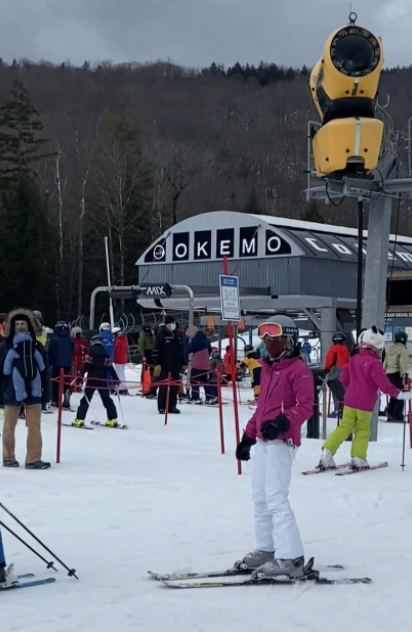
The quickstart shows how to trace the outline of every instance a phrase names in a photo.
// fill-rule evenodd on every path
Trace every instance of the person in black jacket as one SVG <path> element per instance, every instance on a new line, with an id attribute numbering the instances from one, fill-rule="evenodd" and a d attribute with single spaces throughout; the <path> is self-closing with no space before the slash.
<path id="1" fill-rule="evenodd" d="M 74 344 L 68 324 L 64 321 L 59 321 L 54 328 L 54 333 L 49 341 L 48 353 L 51 370 L 52 382 L 52 405 L 58 406 L 59 381 L 60 369 L 63 368 L 64 372 L 64 395 L 63 408 L 70 409 L 70 404 L 71 388 L 70 384 L 71 380 L 71 375 L 74 353 Z"/>
<path id="2" fill-rule="evenodd" d="M 181 336 L 178 334 L 175 319 L 171 316 L 166 316 L 165 321 L 165 326 L 159 330 L 152 353 L 153 361 L 155 365 L 154 377 L 160 377 L 160 381 L 166 381 L 170 372 L 173 382 L 179 382 L 183 363 L 184 345 Z M 177 385 L 170 386 L 169 405 L 168 413 L 179 414 L 180 412 L 176 405 L 179 388 Z M 167 386 L 159 386 L 158 405 L 159 414 L 165 414 L 167 401 Z"/>
<path id="3" fill-rule="evenodd" d="M 15 430 L 18 420 L 22 403 L 25 408 L 28 434 L 27 443 L 26 469 L 46 469 L 50 467 L 50 463 L 42 462 L 41 411 L 42 403 L 50 401 L 50 378 L 47 358 L 43 345 L 36 341 L 37 323 L 32 312 L 26 309 L 17 309 L 8 314 L 3 333 L 5 340 L 0 347 L 0 404 L 4 406 L 3 453 L 3 466 L 18 468 L 19 464 L 15 457 Z"/>
<path id="4" fill-rule="evenodd" d="M 86 387 L 84 393 L 77 411 L 77 417 L 72 426 L 83 427 L 90 403 L 95 391 L 97 390 L 106 409 L 107 413 L 108 419 L 105 425 L 111 427 L 117 427 L 117 410 L 113 401 L 110 396 L 110 383 L 114 382 L 118 388 L 119 383 L 119 379 L 111 361 L 109 353 L 105 349 L 103 339 L 98 335 L 91 337 L 90 346 L 90 354 L 85 356 L 84 364 L 76 381 L 80 386 L 86 373 L 87 373 Z"/>

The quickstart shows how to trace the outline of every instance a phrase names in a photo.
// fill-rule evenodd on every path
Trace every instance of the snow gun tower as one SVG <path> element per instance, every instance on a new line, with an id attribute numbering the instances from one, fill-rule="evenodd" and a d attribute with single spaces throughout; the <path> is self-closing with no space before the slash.
<path id="1" fill-rule="evenodd" d="M 396 198 L 399 212 L 402 193 L 412 191 L 412 178 L 400 178 L 400 165 L 397 149 L 397 140 L 393 132 L 391 120 L 386 111 L 378 102 L 379 81 L 384 61 L 382 40 L 367 29 L 357 25 L 357 13 L 350 13 L 348 25 L 333 32 L 326 41 L 323 56 L 313 68 L 310 78 L 310 92 L 322 122 L 308 121 L 308 182 L 306 192 L 306 201 L 319 200 L 338 206 L 346 198 L 356 198 L 358 205 L 359 216 L 358 235 L 358 283 L 357 330 L 375 325 L 383 330 L 387 287 L 388 252 L 392 206 L 392 199 Z M 368 237 L 366 250 L 363 243 L 363 219 L 364 203 L 369 205 Z M 372 423 L 372 441 L 377 439 L 378 417 L 376 409 Z"/>

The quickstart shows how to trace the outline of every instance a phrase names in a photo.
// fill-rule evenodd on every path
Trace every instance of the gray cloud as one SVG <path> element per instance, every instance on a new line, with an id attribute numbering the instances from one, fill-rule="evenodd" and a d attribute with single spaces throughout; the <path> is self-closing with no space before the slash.
<path id="1" fill-rule="evenodd" d="M 66 0 L 1 0 L 2 6 L 0 25 L 0 55 L 6 60 L 28 58 L 36 61 L 43 59 L 57 63 L 68 60 L 77 65 L 86 60 L 94 61 L 110 60 L 116 63 L 132 61 L 143 62 L 169 58 L 182 65 L 198 67 L 208 65 L 213 61 L 230 65 L 237 61 L 257 64 L 262 60 L 279 64 L 299 66 L 313 64 L 321 55 L 324 42 L 332 30 L 347 22 L 346 4 L 340 0 L 220 0 Z M 412 2 L 408 0 L 357 0 L 356 7 L 359 13 L 359 23 L 383 37 L 387 66 L 412 65 L 412 48 L 410 44 L 410 34 L 412 30 Z"/>

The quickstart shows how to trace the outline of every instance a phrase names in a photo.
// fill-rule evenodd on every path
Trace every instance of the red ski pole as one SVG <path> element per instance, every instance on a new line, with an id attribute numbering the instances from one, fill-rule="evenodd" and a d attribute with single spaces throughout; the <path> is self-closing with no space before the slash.
<path id="1" fill-rule="evenodd" d="M 219 364 L 216 365 L 217 388 L 218 396 L 219 414 L 220 432 L 221 454 L 225 454 L 225 446 L 224 431 L 223 408 L 222 396 L 221 379 L 221 370 Z"/>
<path id="2" fill-rule="evenodd" d="M 170 397 L 171 377 L 171 372 L 168 373 L 167 382 L 167 394 L 166 403 L 165 420 L 165 424 L 163 425 L 167 425 L 168 416 L 169 408 Z"/>

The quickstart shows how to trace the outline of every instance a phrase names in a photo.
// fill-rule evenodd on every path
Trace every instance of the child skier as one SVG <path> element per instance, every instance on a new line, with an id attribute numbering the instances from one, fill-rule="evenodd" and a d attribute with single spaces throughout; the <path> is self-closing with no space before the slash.
<path id="1" fill-rule="evenodd" d="M 119 379 L 110 359 L 108 352 L 105 350 L 102 338 L 98 335 L 92 337 L 90 344 L 90 355 L 87 355 L 82 369 L 77 380 L 80 385 L 82 383 L 84 375 L 87 373 L 86 387 L 77 412 L 77 417 L 72 425 L 80 427 L 84 425 L 86 416 L 90 403 L 95 391 L 97 390 L 106 409 L 108 418 L 105 425 L 111 427 L 117 427 L 117 412 L 116 407 L 109 393 L 110 388 L 107 373 L 109 373 L 113 381 L 119 385 Z"/>
<path id="2" fill-rule="evenodd" d="M 255 351 L 253 345 L 247 345 L 244 350 L 245 356 L 244 360 L 237 365 L 242 369 L 247 367 L 248 371 L 251 376 L 251 384 L 254 391 L 254 401 L 257 402 L 261 387 L 261 376 L 262 366 L 260 360 L 260 355 L 259 351 Z"/>
<path id="3" fill-rule="evenodd" d="M 359 338 L 359 353 L 351 358 L 349 362 L 343 369 L 339 378 L 345 389 L 344 402 L 344 409 L 342 422 L 328 438 L 324 444 L 318 468 L 322 469 L 335 468 L 334 455 L 340 446 L 354 430 L 354 436 L 351 452 L 351 464 L 354 469 L 368 468 L 369 464 L 366 460 L 372 415 L 377 399 L 379 390 L 398 400 L 406 400 L 411 399 L 412 393 L 400 391 L 389 380 L 385 373 L 380 360 L 380 352 L 384 346 L 384 334 L 374 326 L 371 328 L 363 331 Z"/>
<path id="4" fill-rule="evenodd" d="M 252 576 L 261 575 L 272 577 L 286 576 L 292 578 L 298 578 L 304 575 L 304 552 L 298 528 L 288 498 L 293 458 L 301 442 L 301 425 L 313 415 L 314 389 L 312 373 L 300 359 L 299 334 L 295 322 L 287 316 L 281 315 L 274 318 L 272 322 L 260 324 L 258 334 L 263 340 L 269 356 L 262 359 L 261 390 L 256 411 L 250 420 L 236 451 L 237 460 L 249 460 L 252 445 L 257 444 L 254 457 L 252 479 L 252 493 L 255 510 L 255 527 L 256 549 L 234 565 L 243 569 L 253 570 Z"/>

